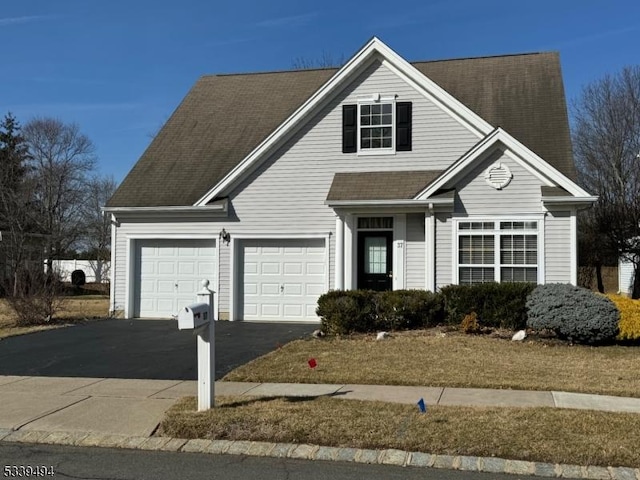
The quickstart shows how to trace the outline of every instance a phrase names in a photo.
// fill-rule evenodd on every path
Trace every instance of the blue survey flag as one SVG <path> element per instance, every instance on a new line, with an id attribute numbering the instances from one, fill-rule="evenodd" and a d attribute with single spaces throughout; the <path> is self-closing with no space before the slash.
<path id="1" fill-rule="evenodd" d="M 421 413 L 426 413 L 427 410 L 426 405 L 426 404 L 423 398 L 421 398 L 417 403 L 418 406 Z"/>

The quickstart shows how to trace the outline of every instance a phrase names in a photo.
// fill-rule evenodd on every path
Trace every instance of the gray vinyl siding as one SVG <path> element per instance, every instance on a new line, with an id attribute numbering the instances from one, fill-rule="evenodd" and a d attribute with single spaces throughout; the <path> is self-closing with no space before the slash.
<path id="1" fill-rule="evenodd" d="M 452 249 L 452 223 L 450 214 L 436 214 L 436 280 L 435 284 L 437 289 L 452 283 L 452 270 L 453 266 Z"/>
<path id="2" fill-rule="evenodd" d="M 406 289 L 425 289 L 425 230 L 424 226 L 425 220 L 424 214 L 407 214 L 407 234 L 405 254 L 406 256 L 406 268 L 405 272 L 406 284 Z"/>
<path id="3" fill-rule="evenodd" d="M 334 287 L 335 255 L 335 212 L 325 202 L 335 172 L 444 169 L 479 140 L 475 135 L 385 67 L 377 63 L 364 71 L 347 90 L 340 93 L 236 187 L 229 194 L 232 207 L 232 224 L 229 228 L 231 233 L 262 235 L 277 233 L 281 235 L 312 234 L 324 235 L 330 232 L 329 284 Z M 363 155 L 342 153 L 342 104 L 357 103 L 358 97 L 379 92 L 382 96 L 396 94 L 398 101 L 413 101 L 413 151 L 397 153 L 393 155 Z M 424 260 L 421 267 L 413 266 L 410 283 L 420 282 L 420 288 L 424 288 Z M 221 258 L 221 267 L 226 268 L 225 259 Z M 418 281 L 418 267 L 423 271 Z"/>
<path id="4" fill-rule="evenodd" d="M 455 185 L 457 192 L 454 208 L 457 215 L 484 215 L 538 213 L 542 212 L 541 197 L 541 180 L 510 158 L 508 154 L 496 151 L 486 160 L 480 163 Z M 507 166 L 513 175 L 511 182 L 503 190 L 497 190 L 486 182 L 484 175 L 487 168 L 498 161 Z"/>
<path id="5" fill-rule="evenodd" d="M 334 229 L 334 212 L 324 204 L 334 174 L 340 172 L 444 169 L 478 141 L 477 137 L 385 67 L 378 64 L 366 70 L 354 83 L 354 87 L 335 98 L 230 194 L 234 210 L 243 227 L 258 231 L 280 229 L 298 232 L 313 229 L 325 231 Z M 356 103 L 359 96 L 374 93 L 397 94 L 397 101 L 413 101 L 413 151 L 386 155 L 342 154 L 342 104 Z"/>
<path id="6" fill-rule="evenodd" d="M 571 236 L 570 229 L 570 212 L 566 211 L 553 211 L 548 214 L 545 219 L 545 254 L 546 258 L 545 279 L 545 283 L 570 283 L 571 279 L 571 249 L 570 240 Z"/>

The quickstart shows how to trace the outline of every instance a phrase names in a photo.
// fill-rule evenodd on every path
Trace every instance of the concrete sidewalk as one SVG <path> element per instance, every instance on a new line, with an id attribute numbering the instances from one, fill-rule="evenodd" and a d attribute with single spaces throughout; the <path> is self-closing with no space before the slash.
<path id="1" fill-rule="evenodd" d="M 41 377 L 0 376 L 0 429 L 33 431 L 80 432 L 146 437 L 152 435 L 167 409 L 180 397 L 197 395 L 196 381 Z M 545 392 L 457 388 L 356 385 L 216 382 L 216 395 L 277 396 L 332 396 L 338 399 L 374 400 L 415 405 L 421 397 L 429 407 L 435 405 L 498 407 L 551 407 L 640 413 L 640 398 L 629 398 L 561 392 Z"/>

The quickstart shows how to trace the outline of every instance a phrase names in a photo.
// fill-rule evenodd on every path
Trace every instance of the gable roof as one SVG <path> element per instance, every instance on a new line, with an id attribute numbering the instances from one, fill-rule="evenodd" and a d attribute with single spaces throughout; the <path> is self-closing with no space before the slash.
<path id="1" fill-rule="evenodd" d="M 206 76 L 201 78 L 185 98 L 108 202 L 107 207 L 142 207 L 192 205 L 224 178 L 276 129 L 334 76 L 338 69 L 321 69 L 249 74 Z M 489 123 L 503 128 L 569 178 L 574 179 L 575 175 L 558 53 L 531 54 L 413 63 L 414 67 Z"/>
<path id="2" fill-rule="evenodd" d="M 393 171 L 389 172 L 365 172 L 335 173 L 326 201 L 369 200 L 407 200 L 413 198 L 443 172 L 440 171 Z"/>

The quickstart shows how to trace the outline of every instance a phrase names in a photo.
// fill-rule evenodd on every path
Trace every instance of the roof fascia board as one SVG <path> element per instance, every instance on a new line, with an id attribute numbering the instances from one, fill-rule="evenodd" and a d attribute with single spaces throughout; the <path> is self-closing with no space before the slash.
<path id="1" fill-rule="evenodd" d="M 140 216 L 149 217 L 163 217 L 179 215 L 182 217 L 197 218 L 228 217 L 228 200 L 223 203 L 198 207 L 188 206 L 169 206 L 147 207 L 102 207 L 102 212 L 122 216 L 127 216 L 136 217 Z"/>
<path id="2" fill-rule="evenodd" d="M 248 169 L 258 158 L 273 147 L 282 137 L 288 133 L 307 115 L 311 112 L 341 84 L 365 64 L 367 60 L 379 49 L 380 41 L 374 36 L 365 46 L 352 57 L 349 61 L 292 114 L 215 186 L 193 205 L 197 206 L 205 205 L 226 188 Z"/>
<path id="3" fill-rule="evenodd" d="M 323 203 L 331 207 L 356 207 L 369 206 L 373 207 L 396 206 L 419 206 L 442 205 L 454 204 L 454 198 L 447 198 L 443 199 L 435 199 L 419 200 L 411 199 L 389 200 L 328 200 Z"/>
<path id="4" fill-rule="evenodd" d="M 542 196 L 541 199 L 543 203 L 550 204 L 572 204 L 593 203 L 597 201 L 599 197 L 597 196 L 578 197 L 556 196 Z"/>
<path id="5" fill-rule="evenodd" d="M 479 142 L 466 153 L 437 179 L 414 198 L 423 199 L 427 198 L 455 178 L 465 170 L 474 162 L 498 143 L 501 143 L 514 154 L 513 160 L 538 177 L 549 186 L 561 186 L 575 197 L 585 198 L 591 196 L 575 183 L 549 164 L 528 148 L 518 141 L 502 128 L 498 127 Z"/>

